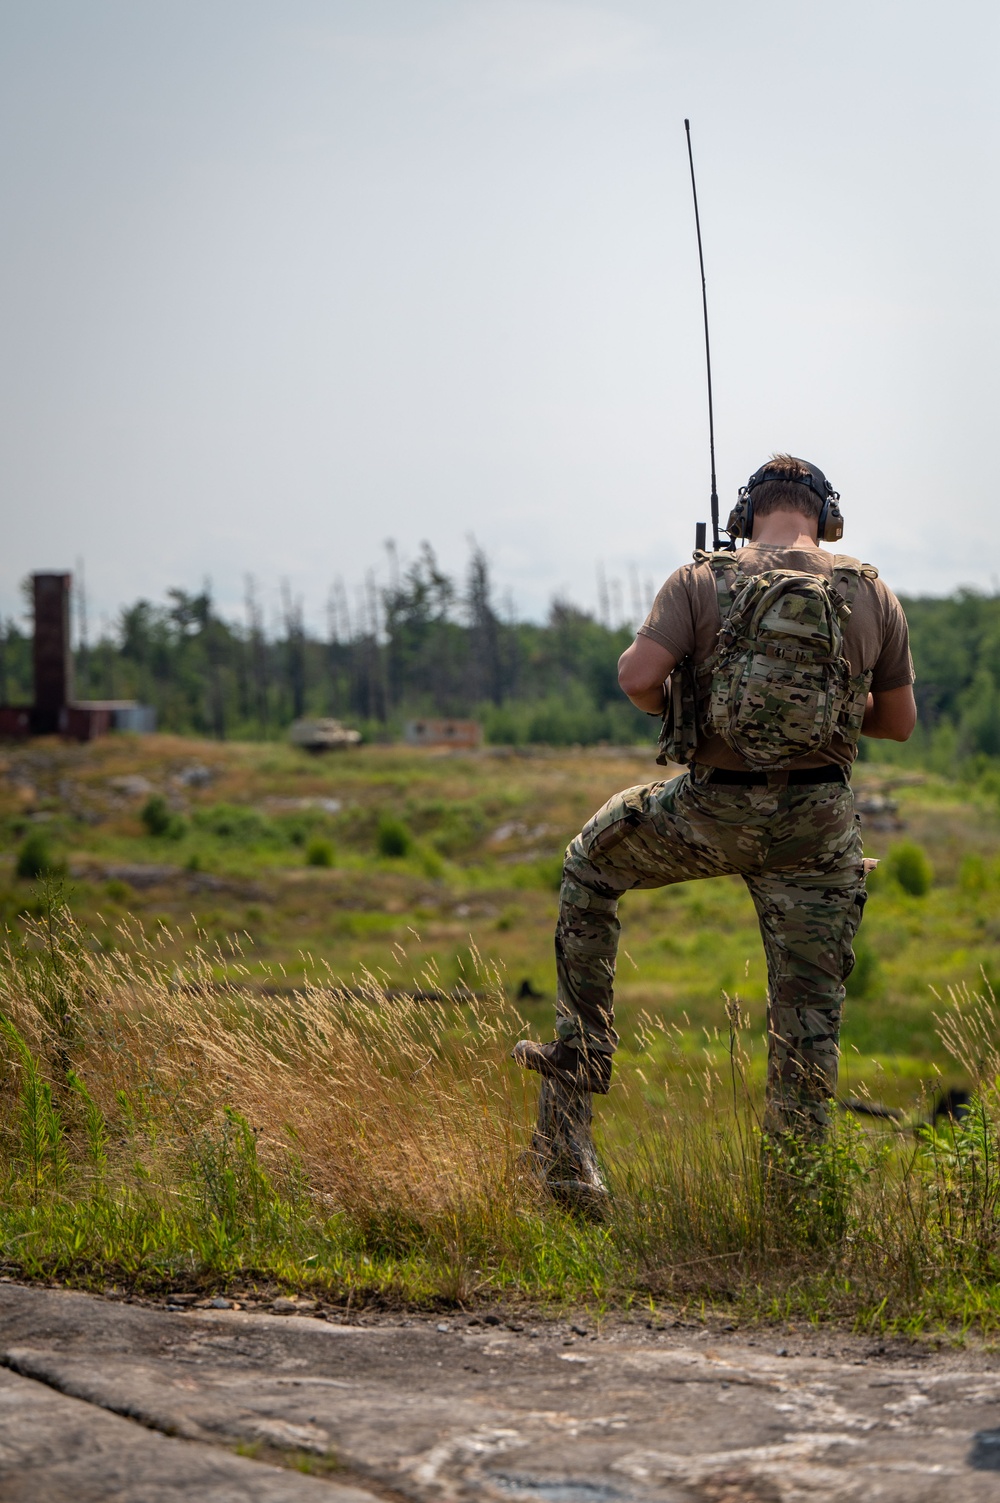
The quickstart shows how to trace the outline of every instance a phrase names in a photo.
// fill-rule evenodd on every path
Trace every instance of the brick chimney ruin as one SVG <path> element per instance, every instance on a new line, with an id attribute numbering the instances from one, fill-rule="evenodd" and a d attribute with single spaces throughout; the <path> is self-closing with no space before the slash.
<path id="1" fill-rule="evenodd" d="M 59 735 L 86 742 L 115 728 L 147 731 L 154 728 L 154 712 L 131 701 L 74 701 L 73 696 L 73 659 L 71 641 L 71 605 L 72 575 L 68 572 L 43 572 L 32 575 L 34 618 L 33 653 L 34 698 L 31 706 L 0 705 L 0 738 L 23 738 L 30 735 Z"/>
<path id="2" fill-rule="evenodd" d="M 33 734 L 54 734 L 66 729 L 66 713 L 72 700 L 73 668 L 71 645 L 70 611 L 72 576 L 68 573 L 35 573 L 33 578 L 34 629 L 33 650 L 34 702 L 31 713 L 31 730 Z"/>

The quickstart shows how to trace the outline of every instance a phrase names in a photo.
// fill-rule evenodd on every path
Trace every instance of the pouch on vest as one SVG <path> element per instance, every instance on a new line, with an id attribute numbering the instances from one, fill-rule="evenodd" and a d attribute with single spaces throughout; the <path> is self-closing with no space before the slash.
<path id="1" fill-rule="evenodd" d="M 656 761 L 660 766 L 672 763 L 688 765 L 693 761 L 698 741 L 698 724 L 695 672 L 691 659 L 687 658 L 675 667 L 670 677 L 668 694 L 658 744 Z"/>

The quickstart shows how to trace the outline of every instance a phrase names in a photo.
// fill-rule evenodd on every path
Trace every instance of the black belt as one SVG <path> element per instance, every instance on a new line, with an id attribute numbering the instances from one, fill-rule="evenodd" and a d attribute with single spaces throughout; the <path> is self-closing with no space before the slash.
<path id="1" fill-rule="evenodd" d="M 787 778 L 787 785 L 807 785 L 833 782 L 848 783 L 848 775 L 845 769 L 838 765 L 830 765 L 819 768 L 791 769 L 784 773 L 747 772 L 716 768 L 708 769 L 710 783 L 746 786 L 766 786 L 771 779 L 776 782 L 782 777 Z"/>

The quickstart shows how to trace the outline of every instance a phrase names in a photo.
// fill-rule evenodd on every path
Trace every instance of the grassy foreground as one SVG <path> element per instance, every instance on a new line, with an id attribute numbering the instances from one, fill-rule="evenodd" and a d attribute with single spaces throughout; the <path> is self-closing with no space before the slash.
<path id="1" fill-rule="evenodd" d="M 673 1097 L 656 1070 L 668 1033 L 662 1021 L 648 1018 L 602 1115 L 600 1137 L 613 1195 L 612 1213 L 600 1226 L 577 1222 L 547 1202 L 519 1160 L 529 1132 L 532 1090 L 508 1063 L 509 1039 L 524 1028 L 495 974 L 481 969 L 465 1001 L 390 997 L 370 974 L 348 991 L 323 976 L 280 1003 L 214 976 L 220 957 L 192 951 L 181 968 L 136 927 L 113 955 L 95 953 L 52 892 L 43 914 L 6 953 L 0 980 L 3 1088 L 0 1098 L 0 1254 L 7 1272 L 138 1291 L 296 1288 L 340 1302 L 464 1303 L 499 1297 L 596 1305 L 723 1304 L 739 1315 L 848 1319 L 867 1327 L 994 1326 L 1000 1321 L 1000 1192 L 997 1024 L 992 998 L 954 1000 L 942 1019 L 943 1043 L 980 1091 L 969 1119 L 936 1132 L 869 1134 L 847 1121 L 820 1157 L 798 1166 L 799 1187 L 776 1200 L 761 1183 L 752 1047 L 738 1002 L 729 1006 L 728 1075 L 706 1063 L 698 1095 Z"/>
<path id="2" fill-rule="evenodd" d="M 0 753 L 0 919 L 15 930 L 40 908 L 33 878 L 16 870 L 33 843 L 66 873 L 72 909 L 91 949 L 109 955 L 123 944 L 119 928 L 136 918 L 177 966 L 194 943 L 209 947 L 214 980 L 234 980 L 261 995 L 286 995 L 326 963 L 339 979 L 372 972 L 389 992 L 427 989 L 426 972 L 442 993 L 471 984 L 474 949 L 540 1034 L 550 1031 L 555 984 L 552 937 L 562 850 L 586 819 L 616 790 L 660 776 L 650 748 L 487 749 L 476 755 L 441 754 L 385 745 L 320 759 L 274 744 L 223 744 L 155 736 L 111 737 L 82 748 L 44 741 Z M 937 994 L 1000 979 L 1000 807 L 996 790 L 862 763 L 854 778 L 860 795 L 893 795 L 899 815 L 864 822 L 865 854 L 886 859 L 871 890 L 846 1012 L 842 1082 L 845 1093 L 870 1093 L 908 1111 L 940 1086 L 965 1083 L 936 1033 Z M 640 1037 L 644 1012 L 669 1025 L 671 1044 L 658 1057 L 657 1079 L 667 1076 L 673 1090 L 696 1090 L 708 1048 L 717 1066 L 725 1057 L 716 1035 L 727 1031 L 722 993 L 739 994 L 757 1035 L 763 1030 L 766 973 L 752 903 L 738 878 L 627 894 L 621 905 L 623 935 L 617 987 L 618 1027 L 628 1049 Z M 894 876 L 894 855 L 909 843 L 921 846 L 930 862 L 928 890 L 909 892 Z M 240 959 L 227 948 L 229 935 L 239 935 Z"/>
<path id="3" fill-rule="evenodd" d="M 302 1289 L 337 1303 L 467 1303 L 495 1298 L 610 1306 L 719 1306 L 740 1317 L 794 1316 L 909 1329 L 996 1326 L 1000 1316 L 998 1029 L 989 985 L 999 961 L 1000 822 L 994 793 L 863 766 L 855 784 L 899 799 L 898 828 L 865 830 L 867 854 L 889 857 L 872 888 L 844 1029 L 843 1090 L 903 1106 L 906 1122 L 862 1125 L 847 1116 L 791 1204 L 777 1205 L 761 1184 L 757 1117 L 763 1073 L 763 963 L 750 902 L 736 880 L 627 895 L 618 993 L 623 1044 L 613 1094 L 598 1104 L 597 1134 L 614 1201 L 603 1225 L 578 1223 L 545 1201 L 519 1161 L 530 1132 L 536 1085 L 509 1064 L 510 1042 L 525 1031 L 548 1034 L 554 981 L 550 944 L 561 847 L 612 791 L 655 776 L 649 754 L 623 749 L 438 757 L 379 747 L 318 763 L 286 748 L 222 746 L 159 737 L 13 750 L 0 770 L 0 902 L 10 935 L 0 960 L 0 1259 L 7 1273 L 149 1292 Z M 933 1131 L 915 1125 L 940 1083 L 977 1087 L 977 1106 L 963 1125 Z M 31 841 L 65 877 L 17 875 Z M 910 874 L 900 850 L 916 843 L 924 854 Z"/>

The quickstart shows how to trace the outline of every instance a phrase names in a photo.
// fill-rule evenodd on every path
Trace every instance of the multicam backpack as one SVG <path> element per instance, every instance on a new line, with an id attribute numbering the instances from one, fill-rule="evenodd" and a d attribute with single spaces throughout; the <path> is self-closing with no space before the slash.
<path id="1" fill-rule="evenodd" d="M 695 553 L 696 562 L 710 562 L 716 581 L 722 625 L 714 654 L 696 667 L 688 659 L 674 670 L 657 762 L 692 762 L 700 737 L 718 735 L 750 766 L 764 770 L 783 769 L 800 757 L 827 749 L 836 733 L 854 745 L 859 738 L 872 672 L 853 676 L 843 653 L 843 628 L 862 577 L 876 579 L 876 570 L 840 554 L 833 559 L 833 579 L 795 570 L 773 569 L 749 577 L 741 574 L 732 553 Z"/>

